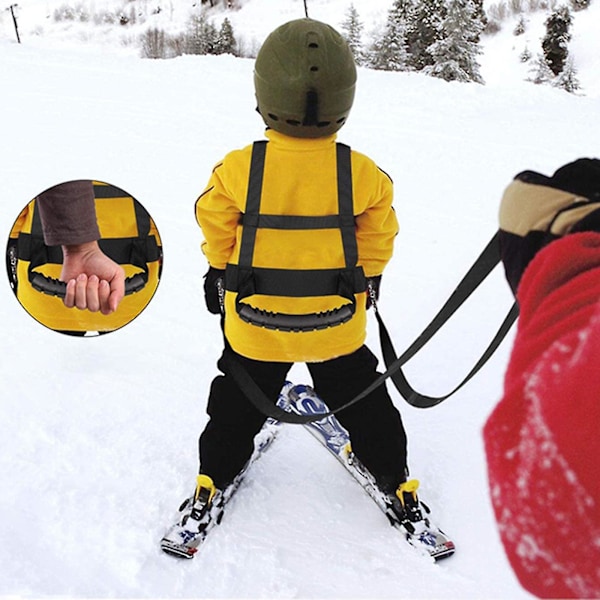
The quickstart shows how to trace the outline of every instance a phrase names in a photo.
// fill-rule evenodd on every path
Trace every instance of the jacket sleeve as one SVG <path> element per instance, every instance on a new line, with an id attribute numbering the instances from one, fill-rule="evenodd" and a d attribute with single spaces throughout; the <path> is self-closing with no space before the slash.
<path id="1" fill-rule="evenodd" d="M 597 432 L 600 415 L 598 396 L 600 381 L 600 236 L 596 233 L 577 233 L 553 242 L 534 257 L 522 278 L 517 295 L 521 310 L 518 328 L 505 378 L 503 396 L 487 421 L 483 430 L 491 496 L 503 544 L 512 567 L 523 586 L 538 597 L 600 597 L 600 547 L 590 542 L 600 537 L 600 485 L 595 457 L 600 456 L 600 437 Z"/>
<path id="2" fill-rule="evenodd" d="M 240 221 L 241 211 L 233 199 L 233 193 L 227 189 L 224 179 L 224 173 L 227 166 L 223 163 L 219 163 L 213 170 L 208 185 L 196 202 L 196 219 L 202 230 L 205 239 L 202 244 L 202 250 L 212 268 L 225 269 L 226 264 L 230 261 L 236 240 L 236 234 Z"/>
<path id="3" fill-rule="evenodd" d="M 37 199 L 45 242 L 48 246 L 79 244 L 99 240 L 100 232 L 97 224 L 93 183 L 88 180 L 80 180 L 63 183 L 53 187 L 41 194 Z"/>
<path id="4" fill-rule="evenodd" d="M 399 229 L 395 211 L 392 205 L 393 197 L 393 185 L 390 177 L 373 164 L 370 168 L 359 171 L 359 176 L 355 180 L 354 186 L 360 197 L 362 188 L 368 185 L 368 200 L 363 210 L 356 218 L 356 233 L 359 257 L 359 264 L 363 266 L 366 276 L 370 277 L 382 274 L 385 267 L 392 257 L 394 241 Z"/>

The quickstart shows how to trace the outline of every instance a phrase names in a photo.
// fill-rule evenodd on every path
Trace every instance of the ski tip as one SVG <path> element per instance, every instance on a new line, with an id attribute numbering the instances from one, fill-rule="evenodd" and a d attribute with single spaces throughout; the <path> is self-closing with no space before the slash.
<path id="1" fill-rule="evenodd" d="M 197 551 L 197 548 L 189 547 L 182 544 L 178 544 L 164 538 L 161 542 L 161 547 L 162 551 L 169 555 L 177 558 L 192 559 Z"/>
<path id="2" fill-rule="evenodd" d="M 435 548 L 431 553 L 431 555 L 434 559 L 436 561 L 449 557 L 453 555 L 455 551 L 455 544 L 451 541 L 446 541 Z"/>

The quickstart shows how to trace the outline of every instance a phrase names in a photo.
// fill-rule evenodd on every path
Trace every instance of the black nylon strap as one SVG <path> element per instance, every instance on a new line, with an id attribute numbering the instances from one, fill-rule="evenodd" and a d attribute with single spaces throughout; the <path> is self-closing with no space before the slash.
<path id="1" fill-rule="evenodd" d="M 141 268 L 144 267 L 132 261 L 130 245 L 132 241 L 143 243 L 145 262 L 154 262 L 160 258 L 160 249 L 154 237 L 143 240 L 135 238 L 105 238 L 97 241 L 103 252 L 116 262 L 120 264 L 132 264 Z M 46 246 L 40 243 L 40 239 L 26 233 L 20 233 L 18 239 L 18 259 L 34 263 L 34 268 L 46 264 L 62 264 L 63 257 L 61 246 Z"/>
<path id="2" fill-rule="evenodd" d="M 252 215 L 243 214 L 240 221 L 243 226 L 250 226 L 268 229 L 291 230 L 335 229 L 341 228 L 342 224 L 342 218 L 338 215 L 312 216 L 266 215 L 268 214 Z"/>
<path id="3" fill-rule="evenodd" d="M 117 187 L 110 184 L 105 184 L 93 183 L 94 195 L 95 199 L 112 198 L 127 198 L 131 196 L 125 192 L 121 189 Z"/>
<path id="4" fill-rule="evenodd" d="M 358 263 L 358 252 L 355 229 L 354 215 L 352 178 L 351 169 L 351 151 L 349 146 L 337 142 L 336 147 L 337 169 L 338 203 L 338 210 L 341 220 L 341 232 L 346 264 L 346 268 L 352 268 Z"/>
<path id="5" fill-rule="evenodd" d="M 388 332 L 378 311 L 375 313 L 378 322 L 382 352 L 389 376 L 400 394 L 408 404 L 418 408 L 430 408 L 440 403 L 451 396 L 464 386 L 483 366 L 493 354 L 505 337 L 518 316 L 519 312 L 518 305 L 514 302 L 496 334 L 478 361 L 461 382 L 452 390 L 444 395 L 435 397 L 422 394 L 416 391 L 409 383 L 401 368 L 409 359 L 407 355 L 414 356 L 420 347 L 416 348 L 414 343 L 407 351 L 397 358 Z"/>
<path id="6" fill-rule="evenodd" d="M 255 288 L 260 290 L 261 294 L 272 296 L 297 297 L 343 295 L 339 292 L 347 292 L 340 289 L 340 269 L 320 269 L 296 271 L 283 269 L 273 269 L 253 267 L 252 269 Z M 356 267 L 350 271 L 352 276 L 351 293 L 360 293 L 366 289 L 366 280 L 362 267 Z M 228 264 L 226 268 L 226 290 L 233 292 L 238 292 L 239 270 L 238 265 Z"/>
<path id="7" fill-rule="evenodd" d="M 247 223 L 243 228 L 238 262 L 239 266 L 251 268 L 255 244 L 260 208 L 267 141 L 258 141 L 253 144 L 248 187 L 245 210 L 245 215 L 247 215 Z"/>

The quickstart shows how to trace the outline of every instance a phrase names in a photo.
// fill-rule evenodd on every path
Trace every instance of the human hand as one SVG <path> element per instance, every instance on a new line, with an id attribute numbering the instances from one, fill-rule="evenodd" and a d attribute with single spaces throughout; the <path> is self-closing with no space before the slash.
<path id="1" fill-rule="evenodd" d="M 125 273 L 121 266 L 104 254 L 96 241 L 82 244 L 63 246 L 63 263 L 60 280 L 66 282 L 66 292 L 63 302 L 66 307 L 99 312 L 107 316 L 116 310 L 125 293 Z"/>

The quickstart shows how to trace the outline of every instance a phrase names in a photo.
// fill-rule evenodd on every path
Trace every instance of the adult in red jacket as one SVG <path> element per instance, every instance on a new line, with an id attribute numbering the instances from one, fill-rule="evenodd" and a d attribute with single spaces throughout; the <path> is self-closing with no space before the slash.
<path id="1" fill-rule="evenodd" d="M 500 208 L 501 252 L 508 280 L 519 301 L 520 311 L 517 334 L 505 379 L 504 395 L 483 428 L 492 502 L 506 554 L 521 584 L 531 593 L 544 598 L 600 598 L 600 378 L 600 188 L 600 160 L 581 159 L 560 168 L 551 178 L 529 171 L 519 174 L 505 191 Z"/>

